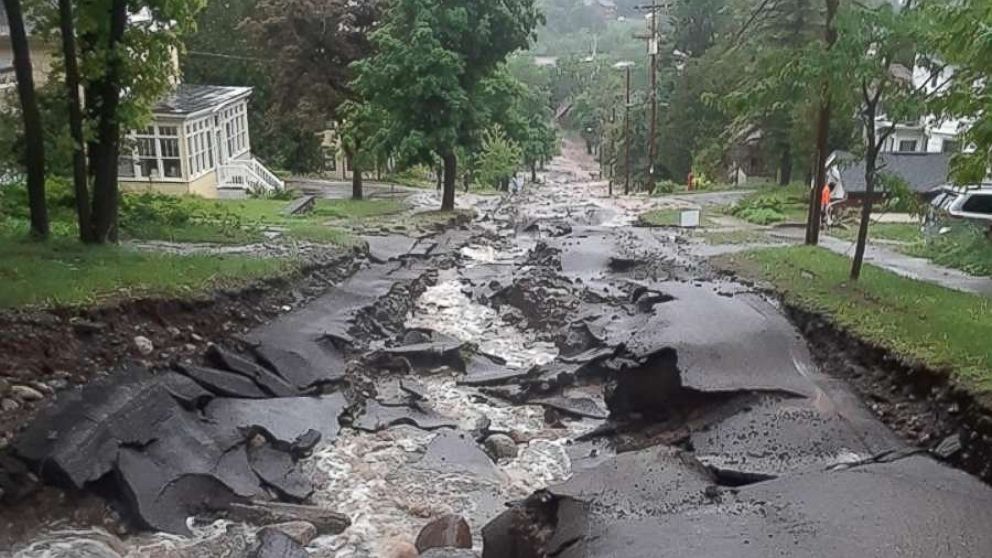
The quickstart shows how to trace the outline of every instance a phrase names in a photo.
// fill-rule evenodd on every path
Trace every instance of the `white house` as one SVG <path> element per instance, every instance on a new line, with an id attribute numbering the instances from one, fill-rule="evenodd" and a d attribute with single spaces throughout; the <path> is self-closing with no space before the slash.
<path id="1" fill-rule="evenodd" d="M 964 120 L 939 118 L 933 115 L 925 115 L 910 121 L 896 123 L 893 134 L 888 138 L 882 152 L 893 153 L 954 153 L 968 148 L 961 143 L 959 136 L 966 131 L 970 123 Z M 943 86 L 952 74 L 953 69 L 946 69 L 935 77 L 925 68 L 917 67 L 913 70 L 911 79 L 907 69 L 903 68 L 907 82 L 910 78 L 914 87 L 929 94 Z M 889 128 L 894 123 L 883 114 L 876 121 L 876 128 L 880 130 Z"/>
<path id="2" fill-rule="evenodd" d="M 209 198 L 226 197 L 243 197 L 250 192 L 280 190 L 284 188 L 284 183 L 252 156 L 247 114 L 251 88 L 184 84 L 157 103 L 153 110 L 153 119 L 147 128 L 131 132 L 123 144 L 119 168 L 119 183 L 122 191 L 141 192 L 149 191 L 172 194 L 194 194 Z"/>

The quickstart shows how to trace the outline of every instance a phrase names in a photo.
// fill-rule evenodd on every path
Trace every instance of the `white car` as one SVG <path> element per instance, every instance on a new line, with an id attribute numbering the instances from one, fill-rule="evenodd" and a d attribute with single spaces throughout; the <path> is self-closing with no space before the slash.
<path id="1" fill-rule="evenodd" d="M 926 228 L 930 231 L 944 233 L 947 219 L 957 219 L 966 220 L 987 229 L 992 233 L 992 185 L 985 184 L 979 187 L 952 187 L 948 186 L 936 189 L 927 195 L 930 200 L 930 206 L 926 219 Z"/>

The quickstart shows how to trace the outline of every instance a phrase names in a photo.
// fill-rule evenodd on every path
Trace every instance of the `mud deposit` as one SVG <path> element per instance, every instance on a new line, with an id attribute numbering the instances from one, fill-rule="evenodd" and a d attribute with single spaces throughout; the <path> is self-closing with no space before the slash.
<path id="1" fill-rule="evenodd" d="M 129 536 L 97 514 L 47 518 L 28 532 L 13 522 L 5 530 L 16 556 L 233 556 L 402 557 L 411 556 L 544 557 L 992 556 L 992 491 L 984 483 L 909 447 L 877 418 L 842 382 L 821 373 L 804 339 L 779 310 L 744 286 L 708 274 L 676 233 L 629 227 L 649 199 L 608 200 L 601 185 L 585 181 L 583 166 L 568 158 L 555 161 L 544 185 L 512 198 L 477 200 L 475 222 L 416 243 L 400 236 L 375 239 L 373 260 L 315 300 L 247 332 L 238 343 L 217 343 L 183 366 L 120 364 L 117 372 L 57 402 L 14 441 L 14 454 L 1 464 L 8 479 L 35 475 L 74 494 L 97 494 L 127 522 Z"/>

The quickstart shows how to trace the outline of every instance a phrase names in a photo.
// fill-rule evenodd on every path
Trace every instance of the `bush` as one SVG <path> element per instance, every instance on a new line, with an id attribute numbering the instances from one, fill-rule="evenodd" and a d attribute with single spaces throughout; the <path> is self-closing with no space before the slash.
<path id="1" fill-rule="evenodd" d="M 129 236 L 152 238 L 163 236 L 162 231 L 169 229 L 175 230 L 201 226 L 208 226 L 219 234 L 233 237 L 238 236 L 254 224 L 245 223 L 240 215 L 225 208 L 218 203 L 208 201 L 193 197 L 178 197 L 152 193 L 122 195 L 119 220 L 121 230 Z"/>
<path id="2" fill-rule="evenodd" d="M 732 208 L 731 214 L 749 222 L 761 225 L 767 225 L 784 221 L 786 219 L 785 210 L 785 203 L 780 196 L 770 195 L 765 194 L 756 196 L 743 200 Z"/>
<path id="3" fill-rule="evenodd" d="M 953 224 L 949 233 L 937 236 L 927 242 L 913 245 L 907 251 L 913 255 L 930 259 L 938 264 L 958 269 L 970 274 L 980 276 L 992 276 L 992 244 L 983 227 L 967 222 Z"/>
<path id="4" fill-rule="evenodd" d="M 680 185 L 672 180 L 663 180 L 656 183 L 653 192 L 654 195 L 671 194 L 675 192 L 680 189 Z"/>
<path id="5" fill-rule="evenodd" d="M 46 197 L 50 218 L 53 223 L 61 219 L 74 219 L 75 203 L 75 198 L 72 184 L 70 180 L 57 177 L 49 177 L 46 181 Z M 25 182 L 19 182 L 0 187 L 0 221 L 10 219 L 25 220 L 29 219 L 29 210 L 27 188 Z"/>

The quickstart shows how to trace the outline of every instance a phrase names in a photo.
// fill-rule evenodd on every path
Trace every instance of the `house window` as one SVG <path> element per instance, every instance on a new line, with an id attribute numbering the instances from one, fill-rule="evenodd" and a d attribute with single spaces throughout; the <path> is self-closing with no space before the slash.
<path id="1" fill-rule="evenodd" d="M 899 143 L 899 152 L 916 152 L 918 143 L 917 140 L 901 140 Z"/>
<path id="2" fill-rule="evenodd" d="M 182 178 L 182 168 L 178 132 L 178 128 L 174 126 L 150 126 L 135 133 L 135 140 L 137 163 L 135 176 L 139 178 Z"/>
<path id="3" fill-rule="evenodd" d="M 227 152 L 229 157 L 235 157 L 248 150 L 247 104 L 243 102 L 224 110 L 224 130 L 226 134 Z"/>
<path id="4" fill-rule="evenodd" d="M 953 140 L 943 140 L 942 147 L 942 153 L 957 153 L 961 151 L 961 146 L 960 142 Z"/>
<path id="5" fill-rule="evenodd" d="M 212 130 L 210 124 L 210 117 L 187 123 L 187 165 L 190 170 L 190 179 L 198 177 L 215 168 L 213 151 Z"/>

